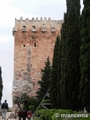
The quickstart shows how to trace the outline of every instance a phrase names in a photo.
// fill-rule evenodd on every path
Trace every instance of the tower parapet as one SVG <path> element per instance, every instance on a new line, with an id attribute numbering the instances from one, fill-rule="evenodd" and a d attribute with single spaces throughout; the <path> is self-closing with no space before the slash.
<path id="1" fill-rule="evenodd" d="M 23 20 L 22 16 L 20 19 L 21 20 L 17 20 L 15 17 L 15 25 L 13 29 L 13 36 L 15 31 L 16 32 L 21 29 L 23 31 L 24 31 L 32 30 L 32 27 L 35 26 L 35 28 L 40 28 L 44 26 L 50 30 L 48 31 L 51 31 L 52 33 L 51 28 L 60 29 L 61 27 L 62 22 L 63 24 L 63 20 L 51 20 L 50 16 L 49 18 L 44 17 L 43 19 L 41 16 L 40 20 L 38 17 L 30 19 L 27 18 Z M 40 32 L 40 29 L 38 29 L 38 32 Z M 42 32 L 42 29 L 41 30 Z"/>

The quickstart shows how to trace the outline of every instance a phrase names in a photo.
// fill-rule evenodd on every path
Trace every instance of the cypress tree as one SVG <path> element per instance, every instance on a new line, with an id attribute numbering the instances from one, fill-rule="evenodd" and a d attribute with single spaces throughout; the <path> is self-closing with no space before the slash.
<path id="1" fill-rule="evenodd" d="M 57 78 L 57 99 L 56 97 L 57 103 L 57 108 L 62 108 L 61 97 L 61 54 L 62 46 L 62 42 L 60 38 L 59 52 L 58 58 L 59 56 L 58 60 L 58 64 L 57 68 L 58 66 L 57 71 L 58 69 L 57 73 L 58 71 Z"/>
<path id="2" fill-rule="evenodd" d="M 62 55 L 63 57 L 64 55 L 64 60 L 63 62 L 63 58 L 62 56 L 61 64 L 61 70 L 63 69 L 62 73 L 61 74 L 61 78 L 62 84 L 60 85 L 63 85 L 61 91 L 62 89 L 62 96 L 63 108 L 75 110 L 78 110 L 80 106 L 78 98 L 79 92 L 80 73 L 80 65 L 79 61 L 80 51 L 80 46 L 81 42 L 80 37 L 80 19 L 79 21 L 80 15 L 80 0 L 67 0 L 67 5 L 66 22 L 66 32 L 65 36 L 63 36 L 64 46 L 62 45 L 64 47 L 62 51 Z M 64 31 L 65 31 L 65 30 L 62 30 L 65 29 L 65 27 L 61 30 Z M 64 99 L 64 103 L 63 101 Z"/>
<path id="3" fill-rule="evenodd" d="M 90 0 L 84 0 L 84 6 L 81 17 L 81 41 L 82 43 L 80 49 L 80 61 L 81 71 L 81 75 L 80 90 L 80 99 L 83 107 L 86 107 L 87 111 L 90 112 Z"/>
<path id="4" fill-rule="evenodd" d="M 51 67 L 49 57 L 48 57 L 45 63 L 45 67 L 42 69 L 41 70 L 41 79 L 38 83 L 40 87 L 39 86 L 37 93 L 36 91 L 36 96 L 40 102 L 44 96 L 49 88 L 50 86 L 50 79 L 51 71 Z"/>
<path id="5" fill-rule="evenodd" d="M 68 5 L 69 4 L 68 7 L 67 15 L 68 19 L 68 34 L 67 47 L 68 45 L 67 49 L 68 53 L 67 51 L 67 69 L 68 67 L 67 73 L 67 77 L 66 84 L 67 82 L 66 89 L 66 101 L 67 105 L 66 107 L 70 109 L 77 110 L 78 110 L 80 106 L 78 98 L 79 92 L 80 75 L 80 65 L 79 61 L 80 53 L 80 46 L 81 42 L 80 33 L 80 0 L 69 0 L 69 2 L 68 1 L 68 0 L 67 1 Z"/>
<path id="6" fill-rule="evenodd" d="M 57 103 L 57 93 L 58 91 L 57 86 L 57 82 L 59 71 L 59 59 L 60 45 L 60 38 L 61 37 L 57 36 L 54 48 L 54 51 L 52 65 L 52 69 L 50 83 L 51 89 L 50 87 L 50 92 L 51 106 L 53 108 L 58 108 Z"/>
<path id="7" fill-rule="evenodd" d="M 61 108 L 66 108 L 66 103 L 65 92 L 66 94 L 65 88 L 66 84 L 65 86 L 67 77 L 66 75 L 67 71 L 67 65 L 66 67 L 67 59 L 67 55 L 66 57 L 67 53 L 66 55 L 67 51 L 67 41 L 68 33 L 67 18 L 67 13 L 65 13 L 64 16 L 64 23 L 62 25 L 61 40 L 61 66 L 60 79 L 61 79 L 60 82 L 61 80 L 60 85 L 60 92 L 61 104 Z"/>
<path id="8" fill-rule="evenodd" d="M 1 66 L 0 68 L 0 102 L 2 98 L 2 95 L 3 85 L 2 82 L 2 77 L 1 73 L 2 75 Z"/>

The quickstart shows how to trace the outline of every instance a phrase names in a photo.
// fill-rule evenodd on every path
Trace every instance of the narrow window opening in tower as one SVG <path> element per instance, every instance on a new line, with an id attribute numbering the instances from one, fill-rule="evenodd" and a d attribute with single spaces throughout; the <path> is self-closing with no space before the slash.
<path id="1" fill-rule="evenodd" d="M 46 28 L 44 22 L 42 28 L 42 33 L 45 33 L 46 32 Z"/>
<path id="2" fill-rule="evenodd" d="M 36 43 L 34 43 L 34 47 L 36 47 Z"/>
<path id="3" fill-rule="evenodd" d="M 26 26 L 23 26 L 22 28 L 22 32 L 26 32 Z"/>
<path id="4" fill-rule="evenodd" d="M 42 27 L 42 32 L 45 33 L 46 32 L 46 28 L 44 27 Z"/>
<path id="5" fill-rule="evenodd" d="M 55 33 L 56 31 L 55 27 L 51 27 L 51 33 Z"/>
<path id="6" fill-rule="evenodd" d="M 25 47 L 25 45 L 22 46 Z"/>
<path id="7" fill-rule="evenodd" d="M 32 26 L 32 32 L 36 32 L 36 27 L 34 26 Z"/>
<path id="8" fill-rule="evenodd" d="M 33 29 L 35 29 L 35 26 L 32 26 Z"/>
<path id="9" fill-rule="evenodd" d="M 26 26 L 23 26 L 23 28 L 26 28 Z"/>
<path id="10" fill-rule="evenodd" d="M 33 39 L 35 39 L 35 36 L 32 36 Z"/>

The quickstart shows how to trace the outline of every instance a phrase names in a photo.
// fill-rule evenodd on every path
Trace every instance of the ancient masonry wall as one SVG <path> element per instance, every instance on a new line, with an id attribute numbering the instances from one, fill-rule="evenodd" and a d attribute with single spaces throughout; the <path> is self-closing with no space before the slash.
<path id="1" fill-rule="evenodd" d="M 15 19 L 15 25 L 13 29 L 14 43 L 14 72 L 13 89 L 12 93 L 13 97 L 16 96 L 17 96 L 23 93 L 26 93 L 31 96 L 34 96 L 38 88 L 38 84 L 37 82 L 42 79 L 40 79 L 41 75 L 41 70 L 44 66 L 47 58 L 48 56 L 50 59 L 51 62 L 52 60 L 54 46 L 56 39 L 57 36 L 60 35 L 61 31 L 61 27 L 63 20 L 52 20 L 49 18 L 43 18 L 45 19 L 40 18 L 40 21 L 37 17 L 35 20 L 33 17 L 30 21 L 27 17 L 24 21 L 21 17 L 20 20 Z"/>

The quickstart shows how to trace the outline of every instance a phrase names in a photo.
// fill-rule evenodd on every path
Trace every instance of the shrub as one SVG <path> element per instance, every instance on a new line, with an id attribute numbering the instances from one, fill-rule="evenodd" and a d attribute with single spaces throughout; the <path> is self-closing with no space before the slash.
<path id="1" fill-rule="evenodd" d="M 35 110 L 35 106 L 33 105 L 31 106 L 29 106 L 29 110 L 33 113 Z"/>
<path id="2" fill-rule="evenodd" d="M 65 110 L 61 109 L 53 109 L 45 110 L 47 109 L 43 109 L 36 111 L 36 116 L 40 117 L 42 120 L 90 120 L 90 114 L 88 118 L 84 117 L 75 117 L 77 118 L 73 117 L 72 118 L 70 117 L 64 117 L 66 116 L 62 117 L 61 118 L 61 114 L 65 114 L 66 115 L 73 114 L 71 115 L 76 114 L 85 114 L 82 112 L 78 112 L 70 110 L 63 109 Z"/>

